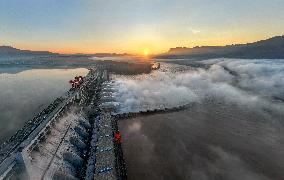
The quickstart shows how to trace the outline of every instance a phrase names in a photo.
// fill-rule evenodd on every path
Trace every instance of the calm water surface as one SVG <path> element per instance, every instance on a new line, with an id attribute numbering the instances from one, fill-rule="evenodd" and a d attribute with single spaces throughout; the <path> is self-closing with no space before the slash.
<path id="1" fill-rule="evenodd" d="M 14 68 L 12 69 L 8 68 L 0 72 L 0 94 L 0 142 L 1 142 L 15 133 L 19 129 L 21 128 L 26 121 L 33 117 L 33 115 L 37 113 L 44 108 L 55 99 L 59 97 L 65 93 L 70 87 L 68 81 L 72 78 L 77 75 L 87 75 L 88 70 L 83 68 L 73 69 L 36 69 L 26 70 L 19 72 Z"/>

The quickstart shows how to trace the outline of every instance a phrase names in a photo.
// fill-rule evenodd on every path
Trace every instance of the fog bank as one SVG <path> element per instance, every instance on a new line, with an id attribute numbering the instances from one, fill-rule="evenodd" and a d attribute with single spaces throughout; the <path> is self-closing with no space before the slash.
<path id="1" fill-rule="evenodd" d="M 115 94 L 117 101 L 121 103 L 120 111 L 126 112 L 131 111 L 137 111 L 145 109 L 152 109 L 160 107 L 171 107 L 195 102 L 198 103 L 203 103 L 212 101 L 233 104 L 266 111 L 275 111 L 275 113 L 281 113 L 284 107 L 282 102 L 284 94 L 284 60 L 248 60 L 226 59 L 213 59 L 201 62 L 210 66 L 208 69 L 202 68 L 194 68 L 171 64 L 162 63 L 160 70 L 152 72 L 150 75 L 130 76 L 115 76 L 115 86 L 117 90 Z"/>

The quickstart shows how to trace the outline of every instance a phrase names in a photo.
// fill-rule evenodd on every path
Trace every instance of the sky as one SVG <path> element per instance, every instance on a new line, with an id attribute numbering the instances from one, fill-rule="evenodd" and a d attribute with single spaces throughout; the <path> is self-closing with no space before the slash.
<path id="1" fill-rule="evenodd" d="M 284 0 L 0 0 L 0 45 L 10 45 L 21 49 L 44 50 L 63 53 L 90 53 L 105 52 L 128 53 L 159 53 L 167 51 L 170 47 L 184 46 L 189 47 L 207 45 L 222 45 L 251 42 L 275 36 L 284 34 Z"/>

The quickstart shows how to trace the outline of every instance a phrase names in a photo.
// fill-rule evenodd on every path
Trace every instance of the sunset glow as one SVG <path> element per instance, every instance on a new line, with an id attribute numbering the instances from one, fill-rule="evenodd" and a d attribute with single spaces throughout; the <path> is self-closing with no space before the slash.
<path id="1" fill-rule="evenodd" d="M 249 3 L 245 0 L 236 1 L 230 0 L 229 1 L 219 0 L 212 6 L 208 6 L 211 2 L 210 0 L 198 1 L 194 0 L 162 1 L 151 0 L 141 1 L 136 0 L 130 1 L 118 1 L 114 0 L 106 1 L 93 0 L 79 1 L 67 0 L 57 1 L 53 0 L 49 1 L 32 1 L 12 0 L 10 1 L 0 1 L 0 17 L 1 25 L 0 32 L 1 36 L 0 45 L 10 45 L 21 49 L 42 50 L 48 50 L 53 52 L 66 53 L 95 53 L 99 52 L 140 54 L 141 55 L 162 53 L 173 47 L 182 46 L 189 47 L 198 46 L 234 44 L 252 42 L 283 34 L 284 24 L 283 18 L 278 18 L 284 16 L 283 1 L 275 0 L 268 1 L 262 0 L 253 0 Z M 145 47 L 151 48 L 151 52 L 145 53 Z M 223 11 L 229 8 L 231 12 Z M 250 10 L 257 8 L 257 11 Z"/>

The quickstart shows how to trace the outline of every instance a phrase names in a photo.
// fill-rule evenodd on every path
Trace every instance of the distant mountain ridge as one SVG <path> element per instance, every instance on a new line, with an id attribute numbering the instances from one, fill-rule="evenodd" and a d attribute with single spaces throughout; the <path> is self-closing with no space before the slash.
<path id="1" fill-rule="evenodd" d="M 131 54 L 123 53 L 125 54 L 111 53 L 98 53 L 86 54 L 82 53 L 72 54 L 63 54 L 55 53 L 48 51 L 40 51 L 24 50 L 18 49 L 11 46 L 0 46 L 0 56 L 13 56 L 30 55 L 58 55 L 64 57 L 70 57 L 68 56 L 77 57 L 93 57 L 91 56 L 100 57 L 109 57 L 126 56 L 131 56 Z"/>
<path id="2" fill-rule="evenodd" d="M 9 46 L 0 46 L 0 56 L 12 56 L 29 55 L 59 55 L 58 53 L 54 53 L 47 51 L 36 51 L 26 50 L 22 50 Z"/>
<path id="3" fill-rule="evenodd" d="M 199 46 L 191 48 L 184 47 L 180 47 L 172 48 L 166 53 L 161 54 L 155 57 L 158 58 L 167 58 L 171 59 L 182 58 L 235 58 L 257 59 L 258 58 L 263 59 L 267 58 L 268 59 L 284 59 L 284 36 L 276 36 L 265 40 L 261 40 L 253 43 L 241 44 L 230 45 L 224 46 L 203 46 L 199 47 Z"/>

